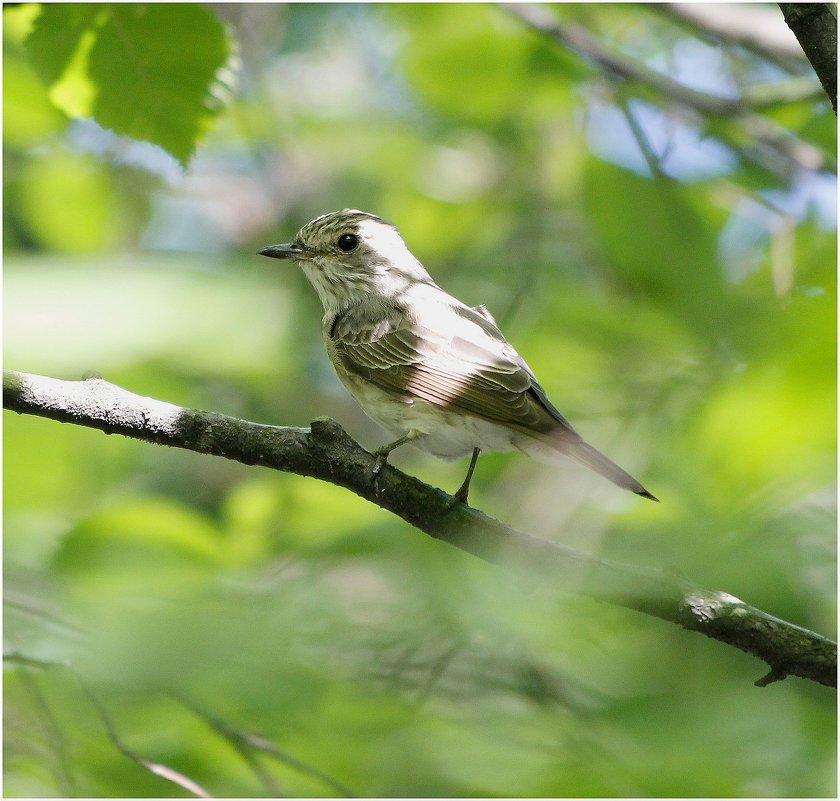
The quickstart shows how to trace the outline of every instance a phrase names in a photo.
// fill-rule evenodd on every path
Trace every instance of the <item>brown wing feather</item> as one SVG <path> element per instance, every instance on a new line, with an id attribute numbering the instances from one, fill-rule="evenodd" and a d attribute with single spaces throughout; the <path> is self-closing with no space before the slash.
<path id="1" fill-rule="evenodd" d="M 536 431 L 547 430 L 556 427 L 558 420 L 543 403 L 544 394 L 529 368 L 504 338 L 493 323 L 465 306 L 455 311 L 475 328 L 466 326 L 453 316 L 463 335 L 434 331 L 397 313 L 388 324 L 360 325 L 358 320 L 332 326 L 334 351 L 345 368 L 399 397 L 414 397 L 445 409 L 473 415 L 488 420 Z"/>

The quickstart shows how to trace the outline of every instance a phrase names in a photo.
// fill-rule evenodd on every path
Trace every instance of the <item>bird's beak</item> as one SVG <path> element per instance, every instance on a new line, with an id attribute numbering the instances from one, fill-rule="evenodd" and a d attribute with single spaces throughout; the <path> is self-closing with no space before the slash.
<path id="1" fill-rule="evenodd" d="M 258 252 L 259 255 L 280 259 L 294 259 L 304 257 L 305 253 L 301 247 L 294 243 L 286 243 L 269 246 L 263 249 Z"/>

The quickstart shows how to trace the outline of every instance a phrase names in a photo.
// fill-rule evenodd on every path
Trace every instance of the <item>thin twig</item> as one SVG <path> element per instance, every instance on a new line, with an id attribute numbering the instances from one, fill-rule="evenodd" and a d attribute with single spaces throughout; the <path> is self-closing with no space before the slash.
<path id="1" fill-rule="evenodd" d="M 660 180 L 667 177 L 660 164 L 660 158 L 656 155 L 644 130 L 629 106 L 629 102 L 625 98 L 618 106 L 628 124 L 632 133 L 653 177 Z"/>
<path id="2" fill-rule="evenodd" d="M 445 649 L 443 653 L 434 660 L 430 668 L 427 676 L 414 700 L 413 706 L 414 712 L 418 711 L 423 706 L 430 696 L 436 685 L 452 662 L 456 655 L 464 649 L 464 644 L 461 642 L 455 642 Z"/>
<path id="3" fill-rule="evenodd" d="M 257 751 L 245 739 L 240 732 L 216 716 L 202 710 L 179 694 L 171 693 L 176 699 L 205 721 L 220 735 L 231 744 L 240 756 L 248 765 L 263 785 L 269 797 L 280 797 L 284 795 L 278 783 L 268 770 L 261 763 L 257 755 Z"/>
<path id="4" fill-rule="evenodd" d="M 46 700 L 31 670 L 25 669 L 19 672 L 21 681 L 41 716 L 44 722 L 43 730 L 47 741 L 55 756 L 56 764 L 55 775 L 58 786 L 66 797 L 70 797 L 77 794 L 76 784 L 73 775 L 70 761 L 68 757 L 66 740 L 61 729 Z"/>
<path id="5" fill-rule="evenodd" d="M 321 782 L 341 796 L 351 798 L 355 796 L 351 791 L 339 782 L 319 769 L 293 756 L 266 739 L 248 733 L 237 728 L 222 718 L 202 708 L 181 693 L 171 693 L 177 700 L 210 725 L 217 733 L 230 742 L 262 779 L 268 788 L 275 787 L 272 777 L 265 771 L 254 758 L 254 752 L 261 753 L 282 764 Z M 278 795 L 275 788 L 271 795 Z"/>
<path id="6" fill-rule="evenodd" d="M 213 798 L 210 794 L 196 782 L 173 768 L 146 759 L 128 747 L 124 742 L 118 732 L 116 726 L 107 709 L 80 674 L 66 661 L 56 661 L 33 658 L 17 652 L 3 654 L 3 662 L 47 670 L 57 668 L 66 670 L 75 678 L 84 693 L 95 709 L 104 727 L 108 737 L 123 756 L 151 773 L 175 784 L 190 793 L 201 798 Z"/>
<path id="7" fill-rule="evenodd" d="M 190 793 L 201 798 L 212 798 L 210 794 L 196 782 L 178 771 L 165 765 L 146 759 L 128 747 L 122 740 L 110 715 L 102 702 L 92 691 L 86 682 L 74 671 L 76 677 L 84 692 L 95 708 L 107 732 L 109 738 L 118 750 L 128 759 L 155 775 L 175 784 Z"/>

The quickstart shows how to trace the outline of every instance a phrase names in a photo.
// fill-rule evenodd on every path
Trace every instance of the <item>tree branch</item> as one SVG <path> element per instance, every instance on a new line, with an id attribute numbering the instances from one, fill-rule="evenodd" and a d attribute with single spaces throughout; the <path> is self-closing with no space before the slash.
<path id="1" fill-rule="evenodd" d="M 832 3 L 778 3 L 786 22 L 795 35 L 822 84 L 835 112 L 837 112 L 837 22 Z"/>
<path id="2" fill-rule="evenodd" d="M 506 9 L 530 27 L 559 44 L 576 52 L 593 61 L 614 77 L 630 80 L 649 87 L 673 101 L 708 116 L 730 117 L 785 103 L 814 98 L 816 84 L 795 79 L 779 85 L 750 87 L 745 89 L 741 97 L 731 98 L 711 94 L 693 89 L 648 66 L 644 62 L 608 47 L 582 26 L 559 20 L 546 5 L 502 3 Z"/>
<path id="3" fill-rule="evenodd" d="M 648 6 L 650 10 L 678 20 L 695 32 L 717 41 L 721 41 L 741 46 L 764 58 L 786 66 L 793 62 L 804 62 L 806 58 L 800 46 L 790 31 L 779 25 L 777 15 L 772 7 L 756 4 L 699 4 L 692 2 L 670 2 Z"/>
<path id="4" fill-rule="evenodd" d="M 559 582 L 572 591 L 667 620 L 755 655 L 769 664 L 770 672 L 756 683 L 762 685 L 793 675 L 836 687 L 836 644 L 815 633 L 772 616 L 724 592 L 701 589 L 679 575 L 604 560 L 522 533 L 463 504 L 453 503 L 453 497 L 387 465 L 374 480 L 375 457 L 363 449 L 334 421 L 320 418 L 308 428 L 263 425 L 205 411 L 189 409 L 134 394 L 98 378 L 74 382 L 4 370 L 4 406 L 9 409 L 135 438 L 317 478 L 343 487 L 395 514 L 427 534 L 485 560 Z"/>

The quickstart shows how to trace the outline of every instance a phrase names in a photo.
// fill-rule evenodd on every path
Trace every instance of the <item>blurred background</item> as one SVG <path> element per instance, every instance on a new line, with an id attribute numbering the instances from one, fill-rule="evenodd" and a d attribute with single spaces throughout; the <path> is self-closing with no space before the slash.
<path id="1" fill-rule="evenodd" d="M 387 440 L 343 391 L 322 350 L 318 298 L 293 266 L 255 256 L 321 213 L 354 206 L 391 220 L 440 285 L 470 305 L 485 303 L 562 411 L 586 438 L 638 477 L 663 503 L 644 502 L 572 464 L 550 469 L 516 453 L 481 456 L 470 503 L 515 527 L 595 555 L 674 571 L 827 636 L 835 636 L 836 396 L 836 116 L 776 5 L 570 5 L 566 6 L 253 4 L 123 6 L 22 4 L 4 7 L 4 353 L 7 368 L 74 380 L 92 371 L 136 393 L 265 423 L 299 425 L 329 414 L 370 450 Z M 5 796 L 185 796 L 201 788 L 217 796 L 835 796 L 835 693 L 797 678 L 754 688 L 766 667 L 756 659 L 675 626 L 479 563 L 335 486 L 34 418 L 4 413 Z M 467 469 L 404 447 L 392 455 L 397 467 L 452 492 Z"/>

